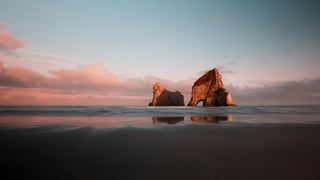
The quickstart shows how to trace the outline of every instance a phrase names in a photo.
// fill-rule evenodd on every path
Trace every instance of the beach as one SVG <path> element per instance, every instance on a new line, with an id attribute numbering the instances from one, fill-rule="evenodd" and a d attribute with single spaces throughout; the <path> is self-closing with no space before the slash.
<path id="1" fill-rule="evenodd" d="M 230 126 L 200 124 L 180 126 L 170 126 L 154 129 L 130 127 L 126 127 L 105 131 L 97 131 L 91 127 L 64 130 L 59 127 L 52 126 L 27 129 L 1 129 L 1 147 L 3 171 L 11 179 L 21 178 L 44 179 L 318 179 L 320 175 L 320 146 L 318 142 L 320 137 L 320 124 L 242 124 Z"/>
<path id="2" fill-rule="evenodd" d="M 320 106 L 296 107 L 248 107 L 218 108 L 181 108 L 99 107 L 31 107 L 0 107 L 0 138 L 2 159 L 3 175 L 12 179 L 30 178 L 35 179 L 320 179 L 320 132 L 319 113 L 315 110 Z"/>

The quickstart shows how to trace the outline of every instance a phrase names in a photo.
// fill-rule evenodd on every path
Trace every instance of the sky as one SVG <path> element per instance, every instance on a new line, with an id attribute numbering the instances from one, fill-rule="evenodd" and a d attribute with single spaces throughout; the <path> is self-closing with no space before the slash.
<path id="1" fill-rule="evenodd" d="M 235 103 L 241 105 L 287 105 L 320 104 L 320 2 L 315 0 L 241 0 L 226 0 L 222 1 L 208 0 L 100 0 L 83 1 L 71 0 L 58 1 L 40 0 L 1 0 L 0 5 L 0 105 L 147 105 L 152 99 L 152 87 L 155 82 L 159 82 L 166 88 L 172 91 L 178 90 L 184 95 L 186 105 L 190 99 L 193 83 L 207 71 L 217 67 L 222 76 L 225 87 L 230 93 Z"/>

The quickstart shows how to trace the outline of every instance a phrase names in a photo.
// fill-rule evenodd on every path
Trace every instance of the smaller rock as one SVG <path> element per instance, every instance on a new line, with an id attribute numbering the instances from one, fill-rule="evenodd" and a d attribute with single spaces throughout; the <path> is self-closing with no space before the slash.
<path id="1" fill-rule="evenodd" d="M 172 92 L 162 87 L 161 83 L 157 82 L 153 87 L 153 99 L 151 103 L 149 103 L 149 106 L 184 106 L 184 98 L 182 94 L 178 91 L 174 92 Z"/>

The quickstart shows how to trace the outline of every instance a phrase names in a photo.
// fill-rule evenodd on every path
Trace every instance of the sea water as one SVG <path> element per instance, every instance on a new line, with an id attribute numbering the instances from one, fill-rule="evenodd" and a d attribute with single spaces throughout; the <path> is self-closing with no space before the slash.
<path id="1" fill-rule="evenodd" d="M 58 125 L 62 127 L 80 127 L 109 128 L 116 128 L 129 126 L 140 127 L 150 127 L 154 128 L 162 126 L 173 125 L 198 124 L 234 125 L 244 123 L 309 123 L 320 123 L 320 105 L 310 105 L 308 106 L 247 106 L 225 107 L 188 107 L 184 106 L 174 107 L 116 106 L 0 106 L 0 127 L 21 127 L 21 128 L 46 126 L 53 125 Z"/>

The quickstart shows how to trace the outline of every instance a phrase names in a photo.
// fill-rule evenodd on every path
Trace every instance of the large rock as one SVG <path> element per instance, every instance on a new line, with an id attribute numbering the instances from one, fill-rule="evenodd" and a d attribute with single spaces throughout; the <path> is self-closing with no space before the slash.
<path id="1" fill-rule="evenodd" d="M 158 81 L 153 87 L 153 99 L 151 103 L 149 103 L 149 106 L 184 106 L 184 98 L 182 94 L 178 91 L 174 92 L 172 92 L 168 90 L 163 88 L 161 84 Z"/>
<path id="2" fill-rule="evenodd" d="M 236 106 L 236 104 L 232 101 L 231 96 L 224 88 L 221 76 L 216 68 L 212 70 L 208 71 L 201 77 L 195 82 L 192 88 L 192 96 L 188 106 L 197 106 L 197 104 L 201 101 L 203 101 L 203 106 Z"/>

